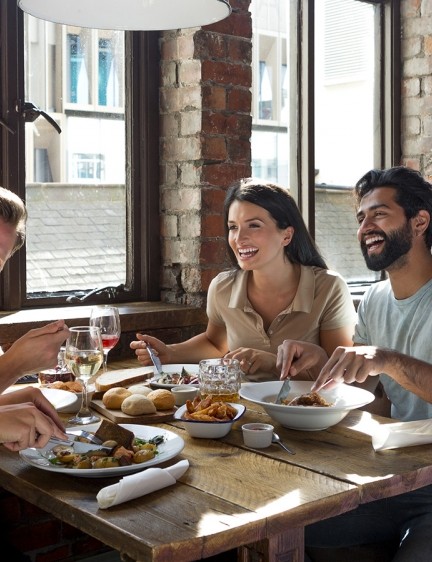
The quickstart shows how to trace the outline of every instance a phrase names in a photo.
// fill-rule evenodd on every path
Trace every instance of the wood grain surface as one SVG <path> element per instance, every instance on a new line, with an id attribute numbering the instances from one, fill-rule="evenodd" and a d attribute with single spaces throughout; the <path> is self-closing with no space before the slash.
<path id="1" fill-rule="evenodd" d="M 140 424 L 146 424 L 161 423 L 172 419 L 177 408 L 175 408 L 168 410 L 158 410 L 154 413 L 135 416 L 126 414 L 119 410 L 113 410 L 105 407 L 101 399 L 94 398 L 91 402 L 90 407 L 94 410 L 98 412 L 111 421 L 117 423 Z"/>

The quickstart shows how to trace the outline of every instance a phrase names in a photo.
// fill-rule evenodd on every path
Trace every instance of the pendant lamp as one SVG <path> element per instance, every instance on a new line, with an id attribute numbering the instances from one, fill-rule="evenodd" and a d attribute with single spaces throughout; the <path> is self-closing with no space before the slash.
<path id="1" fill-rule="evenodd" d="M 25 12 L 37 18 L 61 24 L 100 29 L 127 30 L 165 30 L 195 27 L 211 24 L 230 16 L 231 10 L 228 0 L 18 0 L 18 6 Z"/>

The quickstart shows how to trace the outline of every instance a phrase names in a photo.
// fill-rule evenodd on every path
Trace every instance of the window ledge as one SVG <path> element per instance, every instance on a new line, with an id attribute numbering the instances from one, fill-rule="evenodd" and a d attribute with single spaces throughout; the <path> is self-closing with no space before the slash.
<path id="1" fill-rule="evenodd" d="M 122 332 L 150 331 L 172 328 L 180 328 L 199 324 L 206 325 L 207 319 L 205 310 L 196 307 L 170 304 L 159 302 L 137 302 L 133 303 L 116 304 L 120 312 Z M 64 319 L 68 326 L 79 325 L 87 325 L 92 306 L 70 307 L 27 309 L 16 312 L 0 312 L 0 345 L 14 341 L 31 329 L 39 327 L 58 319 Z"/>

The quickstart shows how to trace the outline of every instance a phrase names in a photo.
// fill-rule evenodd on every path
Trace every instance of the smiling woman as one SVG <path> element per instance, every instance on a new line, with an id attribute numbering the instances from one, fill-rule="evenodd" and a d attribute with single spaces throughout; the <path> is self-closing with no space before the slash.
<path id="1" fill-rule="evenodd" d="M 280 378 L 276 363 L 277 349 L 284 339 L 303 340 L 318 344 L 330 355 L 338 345 L 352 345 L 351 337 L 354 321 L 354 307 L 346 284 L 337 273 L 329 271 L 308 232 L 297 206 L 288 191 L 278 186 L 249 179 L 245 179 L 233 184 L 227 191 L 224 207 L 227 246 L 234 268 L 219 274 L 210 284 L 207 299 L 208 324 L 206 332 L 182 343 L 169 345 L 147 335 L 141 335 L 130 345 L 144 365 L 150 365 L 150 358 L 143 342 L 148 343 L 155 349 L 163 365 L 174 363 L 197 363 L 201 360 L 222 357 L 238 359 L 244 375 L 248 380 L 262 380 Z M 305 377 L 313 377 L 314 373 L 304 373 Z"/>

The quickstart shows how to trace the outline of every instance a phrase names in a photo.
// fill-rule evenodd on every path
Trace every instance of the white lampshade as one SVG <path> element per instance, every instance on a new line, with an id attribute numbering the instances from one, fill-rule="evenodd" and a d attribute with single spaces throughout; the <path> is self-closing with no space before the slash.
<path id="1" fill-rule="evenodd" d="M 100 29 L 133 30 L 165 30 L 194 27 L 198 27 L 214 23 L 223 19 L 230 15 L 231 9 L 228 0 L 18 0 L 18 5 L 22 10 L 35 17 L 57 23 Z"/>

